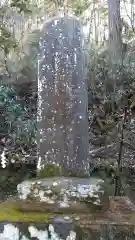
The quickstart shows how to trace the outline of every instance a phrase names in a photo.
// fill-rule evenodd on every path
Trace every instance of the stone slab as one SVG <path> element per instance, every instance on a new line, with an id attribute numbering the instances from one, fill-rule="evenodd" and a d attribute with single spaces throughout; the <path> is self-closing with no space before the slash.
<path id="1" fill-rule="evenodd" d="M 68 213 L 66 212 L 75 213 L 79 213 L 88 212 L 92 210 L 102 209 L 106 205 L 107 207 L 107 198 L 105 195 L 101 185 L 102 181 L 101 179 L 86 178 L 79 178 L 53 177 L 55 178 L 40 179 L 42 180 L 25 181 L 17 186 L 18 192 L 19 201 L 22 209 L 26 211 L 32 211 L 51 212 Z"/>

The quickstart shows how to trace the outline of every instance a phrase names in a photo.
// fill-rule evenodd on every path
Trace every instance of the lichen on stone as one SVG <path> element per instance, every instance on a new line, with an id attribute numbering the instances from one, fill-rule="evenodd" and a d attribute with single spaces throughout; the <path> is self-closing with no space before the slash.
<path id="1" fill-rule="evenodd" d="M 40 208 L 44 209 L 44 211 L 56 211 L 61 212 L 61 209 L 67 209 L 65 208 L 71 209 L 76 208 L 77 211 L 79 211 L 79 206 L 83 206 L 86 211 L 87 205 L 92 204 L 96 206 L 102 206 L 103 203 L 102 198 L 104 196 L 104 192 L 100 185 L 100 181 L 94 182 L 96 183 L 91 183 L 90 179 L 71 178 L 59 177 L 55 177 L 53 178 L 48 178 L 42 179 L 39 181 L 33 181 L 29 186 L 30 190 L 27 195 L 22 193 L 19 193 L 19 198 L 23 200 L 25 199 L 21 197 L 24 195 L 26 196 L 26 201 L 34 201 L 34 204 L 37 203 L 39 208 L 39 202 L 40 204 Z M 26 190 L 27 188 L 27 182 L 22 182 L 18 188 L 23 190 L 24 192 L 24 186 L 22 185 L 26 185 Z M 43 203 L 47 205 L 45 205 L 41 204 Z M 27 208 L 28 210 L 28 206 L 27 204 Z M 51 205 L 53 206 L 48 206 Z"/>

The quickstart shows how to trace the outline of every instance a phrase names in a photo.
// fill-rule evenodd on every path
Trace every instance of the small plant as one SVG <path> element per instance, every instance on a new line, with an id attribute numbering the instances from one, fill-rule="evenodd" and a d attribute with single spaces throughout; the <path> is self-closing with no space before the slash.
<path id="1" fill-rule="evenodd" d="M 72 177 L 87 178 L 89 177 L 87 175 L 83 175 L 78 173 L 78 174 L 73 173 L 75 172 L 65 170 L 63 166 L 60 166 L 56 164 L 46 164 L 40 171 L 38 175 L 38 178 L 44 178 L 57 176 Z"/>
<path id="2" fill-rule="evenodd" d="M 63 172 L 62 169 L 62 167 L 55 164 L 46 164 L 40 171 L 38 175 L 39 178 L 44 178 L 57 176 L 61 176 Z"/>
<path id="3" fill-rule="evenodd" d="M 105 181 L 100 183 L 100 185 L 104 192 L 106 196 L 112 196 L 114 193 L 114 186 L 115 188 L 114 183 L 112 183 L 110 179 L 106 178 Z"/>
<path id="4" fill-rule="evenodd" d="M 64 174 L 62 174 L 66 177 L 74 177 L 78 178 L 76 177 L 81 178 L 88 178 L 89 176 L 85 174 L 82 174 L 78 173 L 78 174 L 71 171 L 64 171 Z"/>

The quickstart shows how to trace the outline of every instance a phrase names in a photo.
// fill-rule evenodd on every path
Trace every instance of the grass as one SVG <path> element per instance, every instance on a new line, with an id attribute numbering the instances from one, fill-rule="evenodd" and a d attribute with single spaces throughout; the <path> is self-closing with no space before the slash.
<path id="1" fill-rule="evenodd" d="M 56 215 L 44 213 L 32 212 L 24 212 L 18 209 L 16 202 L 7 202 L 5 203 L 1 203 L 0 206 L 0 222 L 5 221 L 19 222 L 28 223 L 28 222 L 30 223 L 34 222 L 35 223 L 48 223 L 51 219 L 51 217 L 54 217 L 58 215 L 58 214 Z"/>

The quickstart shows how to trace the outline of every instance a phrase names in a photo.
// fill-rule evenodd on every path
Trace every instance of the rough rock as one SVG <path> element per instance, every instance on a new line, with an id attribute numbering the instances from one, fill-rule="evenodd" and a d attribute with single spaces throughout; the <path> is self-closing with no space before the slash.
<path id="1" fill-rule="evenodd" d="M 109 200 L 110 204 L 110 209 L 111 209 L 115 212 L 119 213 L 123 213 L 124 215 L 127 214 L 131 214 L 135 213 L 135 206 L 127 196 L 122 196 L 124 197 L 109 197 L 110 201 Z"/>
<path id="2" fill-rule="evenodd" d="M 20 206 L 23 210 L 32 211 L 52 212 L 65 213 L 69 212 L 73 213 L 86 212 L 97 209 L 103 209 L 106 204 L 107 208 L 107 199 L 101 185 L 102 180 L 89 178 L 88 179 L 80 178 L 53 177 L 55 178 L 49 178 L 38 180 L 29 181 L 25 181 L 21 183 L 17 186 L 19 200 L 20 202 Z"/>

